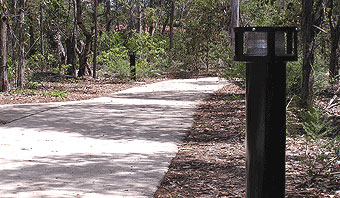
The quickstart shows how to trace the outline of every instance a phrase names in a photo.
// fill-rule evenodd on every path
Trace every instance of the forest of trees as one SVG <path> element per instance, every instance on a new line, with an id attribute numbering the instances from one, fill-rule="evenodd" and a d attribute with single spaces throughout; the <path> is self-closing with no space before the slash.
<path id="1" fill-rule="evenodd" d="M 240 0 L 239 4 L 240 14 L 239 21 L 235 22 L 232 18 L 235 8 L 232 4 L 239 1 L 231 0 L 91 0 L 0 0 L 1 4 L 0 37 L 0 92 L 6 92 L 12 89 L 24 89 L 25 85 L 31 75 L 38 72 L 56 72 L 76 77 L 89 76 L 96 78 L 100 76 L 121 77 L 128 76 L 129 70 L 128 53 L 132 51 L 137 52 L 137 75 L 142 76 L 155 76 L 169 71 L 178 75 L 184 73 L 198 73 L 204 71 L 216 72 L 228 78 L 244 78 L 244 65 L 233 62 L 233 55 L 231 44 L 231 33 L 233 24 L 237 23 L 241 26 L 299 26 L 299 35 L 300 47 L 299 54 L 300 60 L 295 63 L 290 63 L 288 67 L 288 91 L 294 94 L 298 93 L 303 107 L 311 107 L 314 90 L 320 88 L 326 84 L 337 85 L 339 73 L 340 0 Z"/>

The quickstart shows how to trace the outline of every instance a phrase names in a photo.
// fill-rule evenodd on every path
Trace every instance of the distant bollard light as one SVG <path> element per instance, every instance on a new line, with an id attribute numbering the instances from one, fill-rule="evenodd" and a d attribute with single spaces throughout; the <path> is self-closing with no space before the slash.
<path id="1" fill-rule="evenodd" d="M 130 60 L 130 67 L 131 79 L 135 81 L 136 81 L 136 53 L 134 52 L 129 52 Z"/>

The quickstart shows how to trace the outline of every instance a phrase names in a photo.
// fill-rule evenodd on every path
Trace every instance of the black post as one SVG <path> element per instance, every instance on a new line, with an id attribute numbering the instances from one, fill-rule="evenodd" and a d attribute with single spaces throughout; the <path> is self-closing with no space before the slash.
<path id="1" fill-rule="evenodd" d="M 246 166 L 247 172 L 247 198 L 284 198 L 285 192 L 285 153 L 286 131 L 286 62 L 268 62 L 262 63 L 246 63 L 246 99 L 247 125 L 246 142 L 247 162 Z"/>
<path id="2" fill-rule="evenodd" d="M 247 189 L 247 198 L 285 198 L 285 155 L 286 133 L 286 61 L 295 61 L 298 59 L 297 50 L 297 27 L 239 27 L 235 29 L 235 61 L 246 61 L 246 116 L 247 120 L 246 141 L 246 149 L 247 157 L 246 161 L 247 179 L 246 183 Z"/>
<path id="3" fill-rule="evenodd" d="M 129 53 L 130 59 L 130 66 L 131 72 L 130 70 L 131 75 L 131 79 L 135 81 L 136 81 L 136 60 L 135 62 L 136 57 L 136 53 L 135 52 L 131 52 Z"/>

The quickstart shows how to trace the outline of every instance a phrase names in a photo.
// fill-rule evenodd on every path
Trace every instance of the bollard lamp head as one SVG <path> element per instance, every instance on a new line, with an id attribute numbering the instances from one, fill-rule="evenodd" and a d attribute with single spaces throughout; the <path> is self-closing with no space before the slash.
<path id="1" fill-rule="evenodd" d="M 270 61 L 297 61 L 297 27 L 238 27 L 234 28 L 235 34 L 235 61 L 257 62 Z"/>

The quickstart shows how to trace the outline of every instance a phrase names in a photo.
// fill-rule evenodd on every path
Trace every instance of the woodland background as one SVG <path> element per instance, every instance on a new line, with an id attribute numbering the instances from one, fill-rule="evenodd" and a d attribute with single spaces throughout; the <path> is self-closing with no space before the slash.
<path id="1" fill-rule="evenodd" d="M 187 171 L 181 168 L 181 163 L 190 163 L 189 159 L 196 158 L 200 160 L 206 158 L 210 162 L 220 155 L 223 149 L 216 149 L 216 144 L 224 148 L 229 144 L 222 139 L 236 133 L 238 138 L 231 156 L 233 168 L 240 162 L 243 168 L 244 156 L 240 145 L 244 145 L 244 100 L 245 64 L 233 61 L 232 30 L 234 26 L 296 26 L 299 30 L 299 61 L 287 63 L 287 189 L 287 197 L 334 197 L 335 192 L 339 194 L 340 172 L 340 97 L 339 78 L 340 0 L 159 0 L 0 0 L 1 17 L 0 24 L 0 104 L 87 99 L 130 87 L 136 85 L 120 82 L 128 82 L 131 77 L 129 57 L 129 52 L 136 52 L 137 79 L 170 77 L 183 78 L 204 75 L 220 76 L 229 79 L 233 85 L 212 96 L 198 111 L 192 130 L 188 135 L 190 141 L 183 143 L 184 152 L 179 152 L 158 192 L 162 196 L 172 192 L 179 194 L 189 193 L 188 197 L 204 194 L 201 187 L 188 189 L 193 183 L 207 183 L 206 193 L 223 192 L 225 180 L 217 180 L 220 175 L 213 175 L 213 171 L 202 176 L 201 171 L 210 167 L 194 164 Z M 243 191 L 235 193 L 243 198 L 244 173 L 235 172 L 239 177 L 232 186 L 237 190 Z M 230 113 L 237 110 L 240 122 L 226 122 Z M 213 170 L 219 165 L 223 173 L 226 162 L 213 163 Z M 202 138 L 208 141 L 210 145 L 200 145 Z M 210 157 L 205 156 L 206 150 L 214 151 Z M 191 177 L 192 173 L 201 180 L 197 182 L 195 177 Z M 186 177 L 178 177 L 187 173 L 191 173 Z M 200 156 L 196 151 L 204 150 Z"/>
<path id="2" fill-rule="evenodd" d="M 288 89 L 290 94 L 296 94 L 299 98 L 301 107 L 307 108 L 312 107 L 314 93 L 323 90 L 329 84 L 333 85 L 338 83 L 339 70 L 340 4 L 339 0 L 213 0 L 169 0 L 165 1 L 149 0 L 7 0 L 1 0 L 1 17 L 0 24 L 1 30 L 0 61 L 0 91 L 5 92 L 18 88 L 22 89 L 29 83 L 31 75 L 40 72 L 57 72 L 76 77 L 88 75 L 94 78 L 101 77 L 120 78 L 128 76 L 130 71 L 128 52 L 137 52 L 137 76 L 155 76 L 167 73 L 179 76 L 205 71 L 217 73 L 228 78 L 244 78 L 244 65 L 234 62 L 231 42 L 232 26 L 298 26 L 300 31 L 299 38 L 300 42 L 299 61 L 288 65 Z"/>

